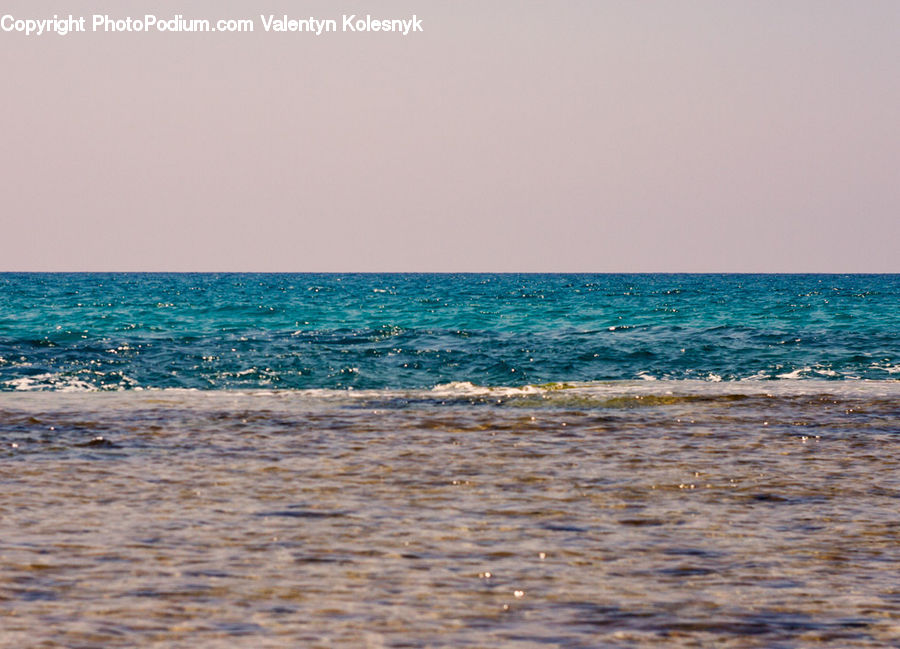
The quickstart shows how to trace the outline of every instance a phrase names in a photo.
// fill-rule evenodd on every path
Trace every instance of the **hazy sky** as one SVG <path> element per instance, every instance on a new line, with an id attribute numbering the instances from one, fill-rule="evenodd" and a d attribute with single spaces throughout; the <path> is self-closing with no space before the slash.
<path id="1" fill-rule="evenodd" d="M 442 2 L 154 0 L 3 1 L 0 13 L 22 18 L 108 13 L 117 17 L 255 18 L 254 34 L 79 34 L 32 37 L 0 31 L 0 179 L 3 270 L 504 271 L 769 271 L 900 272 L 900 3 L 895 0 L 610 1 L 600 0 L 447 0 Z M 286 13 L 293 17 L 337 18 L 354 12 L 392 19 L 418 14 L 425 31 L 415 35 L 263 33 L 259 14 Z"/>

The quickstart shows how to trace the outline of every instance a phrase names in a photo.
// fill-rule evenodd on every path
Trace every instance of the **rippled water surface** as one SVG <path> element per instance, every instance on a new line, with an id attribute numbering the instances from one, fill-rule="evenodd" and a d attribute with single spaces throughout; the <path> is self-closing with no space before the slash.
<path id="1" fill-rule="evenodd" d="M 851 379 L 887 380 L 900 378 L 900 275 L 668 275 L 190 274 L 31 274 L 0 274 L 0 390 L 176 388 L 217 389 L 293 388 L 413 389 L 462 380 L 482 385 L 523 385 L 556 381 L 636 380 Z"/>
<path id="2" fill-rule="evenodd" d="M 0 394 L 0 647 L 892 647 L 900 643 L 900 382 L 847 380 L 726 382 L 656 381 L 490 389 L 459 382 L 421 390 L 371 390 L 40 392 Z"/>

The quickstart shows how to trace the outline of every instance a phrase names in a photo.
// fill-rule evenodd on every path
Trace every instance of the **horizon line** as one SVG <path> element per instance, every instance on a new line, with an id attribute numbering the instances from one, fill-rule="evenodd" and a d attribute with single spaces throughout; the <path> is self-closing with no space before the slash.
<path id="1" fill-rule="evenodd" d="M 899 275 L 900 271 L 714 271 L 540 271 L 480 271 L 464 270 L 458 271 L 400 270 L 380 271 L 358 270 L 338 271 L 330 270 L 148 270 L 0 270 L 0 275 L 25 274 L 210 274 L 245 274 L 340 275 Z"/>

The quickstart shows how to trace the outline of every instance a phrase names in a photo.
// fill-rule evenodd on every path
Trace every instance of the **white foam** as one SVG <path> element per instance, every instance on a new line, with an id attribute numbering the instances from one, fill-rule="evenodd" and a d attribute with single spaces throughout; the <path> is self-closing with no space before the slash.
<path id="1" fill-rule="evenodd" d="M 357 390 L 337 389 L 269 389 L 201 390 L 190 388 L 168 388 L 126 389 L 122 386 L 110 386 L 100 389 L 77 379 L 50 374 L 16 379 L 4 383 L 14 391 L 0 391 L 0 407 L 21 410 L 73 407 L 90 409 L 179 408 L 212 412 L 238 408 L 254 411 L 279 412 L 331 411 L 336 407 L 394 400 L 399 408 L 418 403 L 433 404 L 436 397 L 442 400 L 476 397 L 507 400 L 527 399 L 533 405 L 590 408 L 593 401 L 601 409 L 610 398 L 670 395 L 679 396 L 711 396 L 736 395 L 781 397 L 832 395 L 837 398 L 884 398 L 900 400 L 900 379 L 877 380 L 752 380 L 736 381 L 682 380 L 581 382 L 522 386 L 480 386 L 470 382 L 453 382 L 426 389 Z"/>
<path id="2" fill-rule="evenodd" d="M 71 376 L 65 376 L 58 374 L 46 373 L 37 375 L 16 378 L 5 381 L 4 385 L 8 386 L 17 391 L 45 391 L 49 389 L 60 392 L 89 392 L 100 391 L 96 386 Z"/>
<path id="3" fill-rule="evenodd" d="M 506 386 L 480 386 L 467 381 L 461 382 L 451 382 L 434 386 L 430 391 L 433 395 L 450 397 L 469 396 L 495 396 L 499 397 L 542 394 L 547 389 L 532 385 L 528 385 L 520 387 Z"/>
<path id="4" fill-rule="evenodd" d="M 869 366 L 873 369 L 881 370 L 886 372 L 890 374 L 895 374 L 900 373 L 900 364 L 890 365 L 887 361 L 882 363 L 873 363 Z"/>
<path id="5" fill-rule="evenodd" d="M 812 371 L 812 368 L 808 367 L 802 367 L 786 373 L 778 374 L 777 377 L 781 379 L 794 380 L 803 378 L 803 375 L 808 373 Z"/>

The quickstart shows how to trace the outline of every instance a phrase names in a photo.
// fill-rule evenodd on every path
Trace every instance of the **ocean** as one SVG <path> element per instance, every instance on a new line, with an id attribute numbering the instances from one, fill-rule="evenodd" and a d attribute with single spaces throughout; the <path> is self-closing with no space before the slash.
<path id="1" fill-rule="evenodd" d="M 894 647 L 900 641 L 900 275 L 266 274 L 6 274 L 0 284 L 0 647 Z"/>

